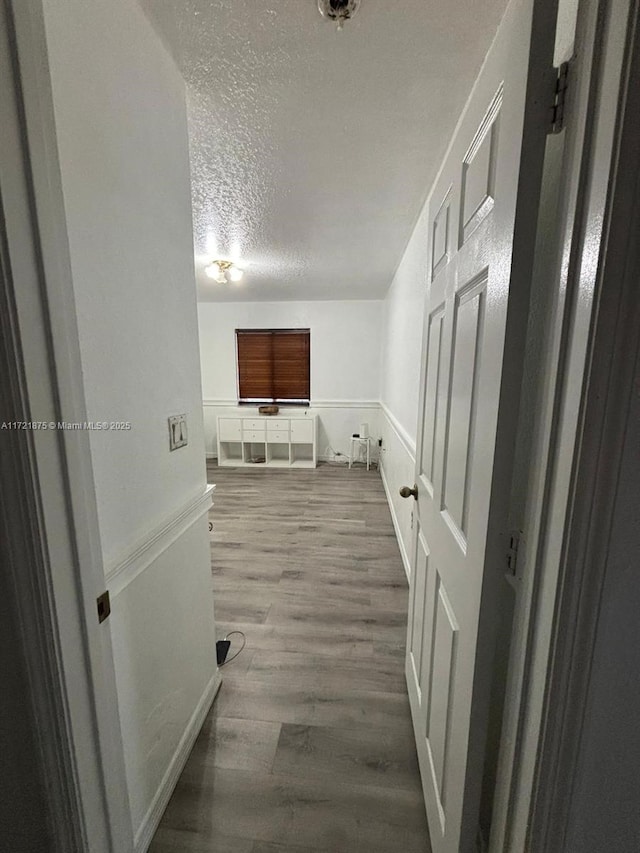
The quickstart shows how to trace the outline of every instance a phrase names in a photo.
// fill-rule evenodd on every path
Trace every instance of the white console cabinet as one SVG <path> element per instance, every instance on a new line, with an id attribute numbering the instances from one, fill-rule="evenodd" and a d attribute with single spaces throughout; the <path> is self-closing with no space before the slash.
<path id="1" fill-rule="evenodd" d="M 248 467 L 315 468 L 317 463 L 317 429 L 316 416 L 284 417 L 276 416 L 243 417 L 221 416 L 217 417 L 217 436 L 218 462 L 219 466 Z"/>

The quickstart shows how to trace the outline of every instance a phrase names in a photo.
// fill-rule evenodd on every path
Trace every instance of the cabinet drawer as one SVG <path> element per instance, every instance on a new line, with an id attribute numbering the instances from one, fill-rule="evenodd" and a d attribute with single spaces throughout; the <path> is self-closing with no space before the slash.
<path id="1" fill-rule="evenodd" d="M 243 431 L 243 441 L 246 442 L 265 443 L 265 434 L 264 430 L 260 431 L 249 431 L 245 429 Z"/>
<path id="2" fill-rule="evenodd" d="M 225 418 L 219 420 L 218 424 L 219 434 L 220 441 L 241 441 L 241 420 L 238 418 Z"/>
<path id="3" fill-rule="evenodd" d="M 310 420 L 291 420 L 291 443 L 312 443 L 314 439 L 314 422 Z"/>
<path id="4" fill-rule="evenodd" d="M 267 443 L 282 443 L 289 444 L 289 431 L 282 431 L 268 430 L 266 436 Z"/>
<path id="5" fill-rule="evenodd" d="M 243 419 L 242 421 L 243 431 L 262 431 L 264 434 L 265 428 L 265 423 L 264 419 L 260 420 L 260 419 L 255 420 L 251 419 Z"/>
<path id="6" fill-rule="evenodd" d="M 270 418 L 266 421 L 267 431 L 273 431 L 288 432 L 289 428 L 289 419 L 276 419 Z"/>

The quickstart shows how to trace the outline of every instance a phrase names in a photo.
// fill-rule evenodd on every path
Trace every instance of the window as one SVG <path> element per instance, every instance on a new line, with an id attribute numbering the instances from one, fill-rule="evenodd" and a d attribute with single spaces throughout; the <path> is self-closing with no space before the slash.
<path id="1" fill-rule="evenodd" d="M 237 363 L 238 369 L 238 394 L 240 403 L 271 403 L 310 404 L 310 329 L 255 329 L 250 330 L 236 330 Z"/>

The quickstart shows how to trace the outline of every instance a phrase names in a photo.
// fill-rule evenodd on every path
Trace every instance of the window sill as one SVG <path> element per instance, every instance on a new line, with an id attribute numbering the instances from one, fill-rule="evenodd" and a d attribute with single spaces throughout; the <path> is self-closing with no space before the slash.
<path id="1" fill-rule="evenodd" d="M 256 407 L 270 405 L 276 405 L 282 408 L 309 408 L 311 405 L 311 401 L 284 401 L 280 400 L 276 401 L 270 400 L 238 400 L 238 406 Z"/>

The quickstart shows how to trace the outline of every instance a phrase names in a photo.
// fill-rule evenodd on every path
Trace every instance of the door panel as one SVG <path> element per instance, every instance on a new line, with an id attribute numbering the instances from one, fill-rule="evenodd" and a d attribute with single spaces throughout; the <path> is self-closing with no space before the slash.
<path id="1" fill-rule="evenodd" d="M 537 76 L 529 69 L 534 0 L 512 0 L 460 121 L 431 196 L 428 230 L 431 251 L 430 282 L 426 297 L 417 472 L 418 502 L 415 515 L 414 564 L 407 650 L 407 680 L 432 843 L 434 853 L 464 853 L 475 850 L 487 709 L 490 693 L 492 633 L 496 622 L 497 584 L 502 571 L 496 559 L 506 524 L 513 433 L 517 419 L 505 416 L 517 403 L 525 335 L 509 317 L 526 318 L 533 251 L 514 254 L 518 185 L 524 172 L 527 190 L 522 199 L 535 212 L 539 188 L 530 177 L 544 154 L 545 128 L 526 121 L 525 92 L 544 103 L 544 92 L 535 92 Z M 536 219 L 528 213 L 518 233 L 519 245 L 534 247 Z M 547 9 L 548 28 L 536 25 L 536 39 L 547 39 L 551 56 L 554 26 Z"/>
<path id="2" fill-rule="evenodd" d="M 439 799 L 442 807 L 446 805 L 445 790 L 445 774 L 447 745 L 452 704 L 451 699 L 452 677 L 455 665 L 456 640 L 459 629 L 449 600 L 440 578 L 437 574 L 437 592 L 432 620 L 434 627 L 432 680 L 430 706 L 428 710 L 428 727 L 427 738 L 430 749 Z"/>
<path id="3" fill-rule="evenodd" d="M 437 275 L 448 262 L 450 250 L 451 228 L 451 219 L 450 215 L 451 199 L 451 195 L 448 191 L 438 211 L 434 218 L 432 229 L 432 280 Z"/>
<path id="4" fill-rule="evenodd" d="M 461 218 L 459 232 L 461 246 L 492 210 L 495 198 L 496 159 L 498 150 L 499 116 L 503 95 L 503 89 L 501 85 L 488 110 L 463 160 L 461 184 Z"/>
<path id="5" fill-rule="evenodd" d="M 442 510 L 446 512 L 456 528 L 456 534 L 466 541 L 469 488 L 469 476 L 475 428 L 476 401 L 480 361 L 479 356 L 482 340 L 484 297 L 487 279 L 484 273 L 481 278 L 455 295 L 454 304 L 451 387 L 448 392 L 449 409 L 447 419 L 446 456 Z"/>
<path id="6" fill-rule="evenodd" d="M 426 389 L 423 414 L 423 432 L 421 472 L 428 482 L 428 487 L 432 489 L 434 472 L 433 467 L 434 460 L 437 417 L 437 404 L 440 382 L 442 355 L 442 330 L 444 314 L 444 306 L 440 306 L 430 317 L 428 328 L 428 332 Z"/>
<path id="7" fill-rule="evenodd" d="M 422 736 L 427 739 L 428 716 L 432 695 L 432 676 L 434 661 L 435 616 L 438 593 L 438 574 L 436 568 L 431 564 L 426 573 L 424 602 L 425 629 L 423 633 L 422 652 L 422 666 L 420 672 L 420 682 L 425 692 L 426 712 L 425 720 L 426 726 Z"/>
<path id="8" fill-rule="evenodd" d="M 415 580 L 412 590 L 412 612 L 410 636 L 410 641 L 408 645 L 410 659 L 412 666 L 412 676 L 419 703 L 422 701 L 422 692 L 424 683 L 422 667 L 425 638 L 425 634 L 423 622 L 425 613 L 425 595 L 429 558 L 428 548 L 423 536 L 418 536 L 417 559 L 415 563 Z"/>

